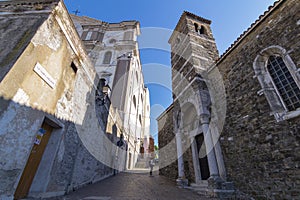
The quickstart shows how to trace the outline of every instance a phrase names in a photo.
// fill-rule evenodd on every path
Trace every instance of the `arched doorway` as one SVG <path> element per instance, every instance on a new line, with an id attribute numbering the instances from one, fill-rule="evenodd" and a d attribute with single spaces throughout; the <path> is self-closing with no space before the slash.
<path id="1" fill-rule="evenodd" d="M 193 165 L 195 177 L 195 182 L 198 182 L 200 180 L 207 180 L 210 176 L 209 168 L 206 150 L 205 141 L 200 122 L 200 118 L 196 108 L 197 105 L 195 105 L 192 103 L 188 102 L 183 105 L 181 109 L 182 111 L 182 125 L 183 131 L 187 134 L 190 141 L 191 149 L 192 153 Z"/>

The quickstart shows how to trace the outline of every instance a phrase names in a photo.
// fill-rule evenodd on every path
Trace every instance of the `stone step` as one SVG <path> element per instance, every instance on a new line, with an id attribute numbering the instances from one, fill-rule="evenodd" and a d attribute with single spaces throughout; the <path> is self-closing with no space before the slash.
<path id="1" fill-rule="evenodd" d="M 202 181 L 198 183 L 191 183 L 191 187 L 208 187 L 208 182 L 206 181 Z"/>
<path id="2" fill-rule="evenodd" d="M 134 166 L 137 168 L 146 168 L 146 167 L 145 163 L 138 163 Z"/>
<path id="3" fill-rule="evenodd" d="M 194 191 L 195 192 L 200 195 L 205 196 L 207 195 L 208 187 L 208 182 L 206 181 L 202 181 L 198 183 L 191 183 L 190 185 L 190 189 Z"/>
<path id="4" fill-rule="evenodd" d="M 195 192 L 200 195 L 218 198 L 223 199 L 234 199 L 235 195 L 235 193 L 234 186 L 232 182 L 226 182 L 222 183 L 221 188 L 217 189 L 212 189 L 208 187 L 208 182 L 206 181 L 202 181 L 198 183 L 191 183 L 191 184 L 189 188 Z"/>

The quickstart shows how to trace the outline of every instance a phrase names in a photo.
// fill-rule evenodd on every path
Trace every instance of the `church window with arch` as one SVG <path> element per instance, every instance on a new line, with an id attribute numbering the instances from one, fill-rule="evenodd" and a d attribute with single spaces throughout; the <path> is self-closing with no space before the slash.
<path id="1" fill-rule="evenodd" d="M 300 90 L 290 72 L 284 62 L 281 56 L 277 56 L 273 55 L 269 57 L 267 67 L 269 73 L 278 92 L 281 97 L 282 100 L 288 111 L 292 111 L 298 109 L 296 108 L 300 108 Z"/>
<path id="2" fill-rule="evenodd" d="M 112 56 L 112 52 L 110 51 L 109 51 L 105 53 L 103 61 L 103 64 L 110 64 Z"/>
<path id="3" fill-rule="evenodd" d="M 299 70 L 294 63 L 289 55 L 286 50 L 279 46 L 270 46 L 259 53 L 255 60 L 253 64 L 256 76 L 262 88 L 258 93 L 260 95 L 264 94 L 270 106 L 271 110 L 271 114 L 275 115 L 275 120 L 280 121 L 292 118 L 300 115 L 300 77 Z"/>

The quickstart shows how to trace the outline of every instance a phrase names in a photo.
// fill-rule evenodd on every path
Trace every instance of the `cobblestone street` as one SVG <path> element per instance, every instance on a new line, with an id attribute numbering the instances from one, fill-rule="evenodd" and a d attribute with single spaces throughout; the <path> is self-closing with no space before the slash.
<path id="1" fill-rule="evenodd" d="M 54 199 L 67 200 L 142 200 L 154 200 L 185 199 L 189 200 L 200 199 L 211 199 L 199 195 L 190 190 L 186 189 L 178 188 L 175 183 L 164 177 L 158 175 L 158 171 L 154 172 L 154 176 L 150 177 L 147 170 L 142 173 L 141 171 L 133 171 L 121 173 L 117 175 L 106 179 L 97 183 L 87 186 L 62 197 L 56 198 Z"/>

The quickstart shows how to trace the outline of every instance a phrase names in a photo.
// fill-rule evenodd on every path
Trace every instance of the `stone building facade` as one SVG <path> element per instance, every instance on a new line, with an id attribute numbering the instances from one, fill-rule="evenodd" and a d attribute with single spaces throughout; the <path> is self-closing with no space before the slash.
<path id="1" fill-rule="evenodd" d="M 299 121 L 300 111 L 299 36 L 299 3 L 293 0 L 281 0 L 276 2 L 236 40 L 232 46 L 219 58 L 209 26 L 210 21 L 186 12 L 182 16 L 170 40 L 172 52 L 173 84 L 174 101 L 173 106 L 173 123 L 161 123 L 162 119 L 168 115 L 165 111 L 158 119 L 158 125 L 162 124 L 160 130 L 172 129 L 168 126 L 173 126 L 178 155 L 178 178 L 181 184 L 186 177 L 193 183 L 203 186 L 203 180 L 208 179 L 206 191 L 213 195 L 223 195 L 222 190 L 232 191 L 234 183 L 235 189 L 232 197 L 266 199 L 298 199 L 300 190 L 299 185 Z M 194 95 L 186 95 L 182 101 L 175 90 L 181 86 L 180 80 L 193 88 L 190 93 Z M 181 157 L 183 149 L 191 150 L 193 155 L 197 150 L 199 156 L 204 150 L 208 161 L 201 161 L 204 157 L 191 156 L 187 158 Z M 194 166 L 195 177 L 188 177 L 184 174 L 187 171 L 185 161 Z M 164 143 L 171 135 L 171 131 L 160 131 L 159 142 Z M 201 149 L 196 145 L 200 144 L 204 140 L 205 148 Z M 192 84 L 193 77 L 198 77 L 198 83 Z M 202 132 L 204 133 L 204 139 L 196 140 Z M 203 168 L 207 168 L 208 176 L 204 177 Z M 186 145 L 191 135 L 196 138 Z M 183 102 L 192 102 L 188 108 Z M 176 168 L 172 168 L 170 174 L 174 174 Z M 182 93 L 189 93 L 188 89 L 184 89 Z M 208 127 L 202 126 L 208 121 Z M 182 66 L 179 70 L 175 66 Z M 165 169 L 159 170 L 163 174 Z M 201 92 L 201 88 L 206 92 Z M 211 148 L 206 148 L 211 144 Z M 185 115 L 186 110 L 189 114 Z"/>
<path id="2" fill-rule="evenodd" d="M 100 78 L 105 81 L 105 85 L 112 89 L 108 96 L 111 101 L 111 105 L 110 109 L 114 110 L 108 119 L 108 123 L 114 123 L 123 135 L 127 145 L 127 163 L 123 169 L 132 169 L 135 165 L 139 156 L 141 149 L 145 149 L 147 154 L 150 134 L 150 109 L 149 90 L 144 86 L 144 82 L 138 47 L 137 38 L 140 33 L 140 25 L 138 21 L 125 21 L 118 23 L 109 23 L 87 17 L 82 17 L 71 15 L 77 30 L 83 41 L 90 57 Z M 119 121 L 115 121 L 116 117 L 118 117 Z"/>
<path id="3" fill-rule="evenodd" d="M 0 80 L 0 110 L 0 155 L 1 159 L 0 168 L 0 199 L 19 199 L 25 197 L 37 197 L 42 198 L 61 195 L 90 183 L 95 182 L 112 175 L 117 171 L 113 169 L 124 169 L 126 154 L 125 145 L 117 147 L 120 134 L 113 123 L 107 121 L 110 105 L 110 100 L 104 88 L 105 82 L 100 79 L 89 57 L 63 2 L 58 0 L 45 1 L 41 0 L 22 0 L 0 2 L 1 50 L 0 61 L 1 65 Z M 108 124 L 111 128 L 111 132 L 106 131 Z"/>

